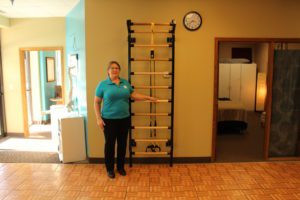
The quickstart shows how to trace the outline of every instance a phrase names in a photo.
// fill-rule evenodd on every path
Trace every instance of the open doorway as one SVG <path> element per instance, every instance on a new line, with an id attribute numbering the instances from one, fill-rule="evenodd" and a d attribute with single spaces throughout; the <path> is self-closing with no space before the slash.
<path id="1" fill-rule="evenodd" d="M 4 137 L 8 134 L 6 132 L 6 128 L 5 111 L 4 96 L 3 79 L 2 65 L 1 48 L 0 51 L 0 138 Z"/>
<path id="2" fill-rule="evenodd" d="M 253 161 L 259 161 L 264 160 L 264 137 L 265 128 L 264 124 L 265 112 L 266 84 L 266 78 L 268 62 L 268 54 L 269 44 L 264 42 L 225 42 L 219 42 L 219 61 L 218 65 L 219 69 L 218 86 L 218 114 L 217 123 L 216 146 L 216 162 L 230 162 Z"/>
<path id="3" fill-rule="evenodd" d="M 300 39 L 296 38 L 215 38 L 215 62 L 213 120 L 212 154 L 211 161 L 230 162 L 269 160 L 296 160 L 300 159 L 300 143 L 299 92 L 300 70 L 299 66 L 300 44 Z"/>
<path id="4" fill-rule="evenodd" d="M 1 143 L 1 149 L 5 150 L 25 152 L 49 152 L 57 154 L 57 145 L 53 138 L 51 130 L 50 105 L 64 104 L 64 95 L 63 90 L 64 86 L 63 71 L 63 51 L 61 47 L 53 47 L 48 48 L 24 48 L 20 49 L 20 62 L 22 97 L 22 101 L 24 125 L 24 137 L 22 137 L 11 135 L 7 136 Z"/>
<path id="5" fill-rule="evenodd" d="M 63 47 L 51 47 L 49 48 L 22 48 L 19 52 L 20 57 L 21 85 L 22 99 L 24 131 L 23 137 L 11 134 L 4 138 L 0 141 L 1 157 L 1 162 L 46 162 L 55 163 L 59 162 L 57 144 L 54 137 L 52 136 L 50 116 L 50 105 L 64 104 L 64 82 L 63 51 Z"/>
<path id="6" fill-rule="evenodd" d="M 34 48 L 20 49 L 21 72 L 22 80 L 21 79 L 22 87 L 23 106 L 24 128 L 24 137 L 32 137 L 51 138 L 50 105 L 63 104 L 64 100 L 63 85 L 64 81 L 63 77 L 62 52 L 62 48 L 57 48 Z"/>

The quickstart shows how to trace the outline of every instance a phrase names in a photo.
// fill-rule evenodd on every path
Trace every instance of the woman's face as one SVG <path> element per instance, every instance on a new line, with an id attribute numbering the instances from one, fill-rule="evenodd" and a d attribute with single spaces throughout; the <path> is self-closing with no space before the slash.
<path id="1" fill-rule="evenodd" d="M 108 70 L 108 74 L 110 78 L 114 78 L 119 77 L 120 71 L 120 69 L 118 65 L 114 63 L 112 64 L 111 64 Z"/>

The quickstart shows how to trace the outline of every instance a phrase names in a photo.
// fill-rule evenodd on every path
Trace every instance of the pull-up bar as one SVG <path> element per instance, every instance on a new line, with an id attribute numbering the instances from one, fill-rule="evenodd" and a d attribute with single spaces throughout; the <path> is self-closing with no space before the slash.
<path id="1" fill-rule="evenodd" d="M 138 89 L 172 89 L 172 87 L 170 86 L 132 86 L 133 88 Z"/>
<path id="2" fill-rule="evenodd" d="M 167 155 L 170 153 L 168 152 L 132 152 L 132 154 L 139 155 Z"/>
<path id="3" fill-rule="evenodd" d="M 172 61 L 172 59 L 170 58 L 152 58 L 154 59 L 148 58 L 132 58 L 129 60 L 134 61 Z"/>
<path id="4" fill-rule="evenodd" d="M 134 141 L 139 142 L 166 142 L 169 140 L 167 139 L 134 139 Z"/>
<path id="5" fill-rule="evenodd" d="M 167 30 L 163 31 L 165 30 L 155 31 L 142 31 L 132 30 L 131 34 L 132 33 L 139 34 L 165 34 L 172 33 L 172 31 L 171 30 Z"/>
<path id="6" fill-rule="evenodd" d="M 132 126 L 132 129 L 171 129 L 171 127 L 167 126 Z"/>
<path id="7" fill-rule="evenodd" d="M 148 102 L 153 103 L 165 103 L 172 102 L 172 100 L 168 99 L 163 99 L 161 100 L 157 100 L 154 102 L 155 101 L 144 100 L 146 101 L 141 101 L 131 100 L 131 102 L 143 102 L 150 103 Z"/>
<path id="8" fill-rule="evenodd" d="M 151 23 L 147 22 L 131 22 L 131 25 L 134 26 L 171 26 L 174 24 L 170 23 L 153 23 L 149 22 Z"/>
<path id="9" fill-rule="evenodd" d="M 134 75 L 172 75 L 172 72 L 132 72 L 129 74 Z"/>
<path id="10" fill-rule="evenodd" d="M 169 116 L 172 114 L 170 113 L 132 113 L 133 116 Z"/>
<path id="11" fill-rule="evenodd" d="M 168 47 L 172 47 L 172 44 L 131 44 L 131 47 L 145 47 L 143 48 L 147 47 L 150 48 L 148 47 L 153 48 L 157 48 Z"/>

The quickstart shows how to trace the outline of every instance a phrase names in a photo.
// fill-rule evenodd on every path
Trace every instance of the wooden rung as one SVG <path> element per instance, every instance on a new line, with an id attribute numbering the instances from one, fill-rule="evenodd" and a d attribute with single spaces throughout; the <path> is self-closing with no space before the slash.
<path id="1" fill-rule="evenodd" d="M 172 87 L 170 86 L 131 86 L 135 89 L 172 89 Z"/>
<path id="2" fill-rule="evenodd" d="M 168 99 L 160 99 L 162 100 L 158 100 L 152 103 L 167 103 L 172 101 Z M 145 100 L 147 101 L 142 101 L 145 102 L 151 102 L 153 101 Z"/>
<path id="3" fill-rule="evenodd" d="M 137 26 L 153 26 L 151 25 L 158 26 L 170 26 L 173 24 L 169 23 L 152 23 L 138 22 L 132 22 L 132 24 L 130 25 Z"/>
<path id="4" fill-rule="evenodd" d="M 138 155 L 167 155 L 170 153 L 166 152 L 133 152 L 133 154 Z"/>
<path id="5" fill-rule="evenodd" d="M 151 33 L 156 34 L 161 34 L 168 33 L 172 33 L 172 31 L 171 30 L 167 30 L 155 31 L 151 32 L 153 31 L 140 31 L 132 30 L 134 31 L 130 33 L 136 33 L 140 34 L 138 33 L 145 34 L 153 34 Z"/>
<path id="6" fill-rule="evenodd" d="M 170 58 L 153 58 L 155 59 L 147 58 L 143 59 L 145 58 L 131 58 L 131 61 L 172 61 L 172 59 Z"/>
<path id="7" fill-rule="evenodd" d="M 170 113 L 132 113 L 133 116 L 169 116 L 172 114 Z"/>
<path id="8" fill-rule="evenodd" d="M 164 126 L 132 126 L 132 129 L 169 129 L 172 127 Z"/>
<path id="9" fill-rule="evenodd" d="M 137 142 L 166 142 L 169 140 L 167 139 L 133 139 Z"/>
<path id="10" fill-rule="evenodd" d="M 131 75 L 172 75 L 172 72 L 131 72 Z"/>
<path id="11" fill-rule="evenodd" d="M 131 102 L 145 102 L 150 103 L 148 102 L 155 103 L 165 103 L 172 102 L 172 100 L 170 99 L 161 99 L 154 102 L 149 100 L 142 101 L 138 100 L 137 101 L 135 100 L 131 100 Z"/>
<path id="12" fill-rule="evenodd" d="M 158 44 L 154 45 L 153 43 L 153 45 L 149 44 L 150 45 L 146 44 L 148 45 L 144 44 L 131 44 L 132 47 L 149 47 L 153 48 L 158 47 L 170 47 L 173 45 L 169 44 Z"/>

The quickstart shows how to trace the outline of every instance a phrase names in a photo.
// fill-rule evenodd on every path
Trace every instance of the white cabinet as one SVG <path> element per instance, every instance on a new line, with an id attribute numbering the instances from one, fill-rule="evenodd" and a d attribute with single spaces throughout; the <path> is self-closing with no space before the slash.
<path id="1" fill-rule="evenodd" d="M 51 134 L 52 140 L 54 143 L 58 151 L 59 142 L 58 133 L 59 128 L 58 125 L 58 118 L 67 114 L 68 113 L 67 109 L 65 105 L 53 105 L 51 106 L 50 106 L 51 124 Z"/>
<path id="2" fill-rule="evenodd" d="M 233 101 L 240 101 L 241 99 L 241 70 L 242 72 L 241 64 L 231 64 L 230 67 L 230 93 L 230 99 Z"/>
<path id="3" fill-rule="evenodd" d="M 59 148 L 59 159 L 64 163 L 80 161 L 82 161 L 86 159 L 86 153 L 84 123 L 84 118 L 81 116 L 63 116 L 58 118 L 58 126 Z"/>
<path id="4" fill-rule="evenodd" d="M 254 111 L 255 102 L 256 80 L 256 73 L 257 67 L 255 63 L 249 64 L 233 63 L 235 64 L 229 63 L 219 63 L 219 91 L 218 98 L 228 98 L 233 101 L 242 102 L 247 110 Z"/>

